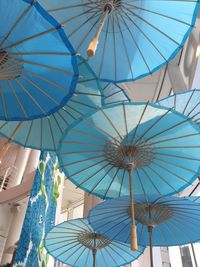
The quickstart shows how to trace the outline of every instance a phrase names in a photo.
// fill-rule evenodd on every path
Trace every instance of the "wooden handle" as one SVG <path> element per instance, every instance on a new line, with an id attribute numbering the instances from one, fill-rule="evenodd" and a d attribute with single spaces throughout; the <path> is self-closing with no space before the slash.
<path id="1" fill-rule="evenodd" d="M 90 57 L 94 56 L 98 45 L 98 38 L 96 37 L 94 37 L 92 41 L 90 43 L 87 50 L 87 55 Z"/>
<path id="2" fill-rule="evenodd" d="M 132 224 L 131 233 L 131 250 L 135 251 L 138 250 L 137 239 L 137 234 L 135 222 L 135 218 L 134 203 L 133 191 L 132 176 L 133 166 L 131 165 L 129 166 L 128 167 L 129 180 L 130 190 L 130 201 L 131 217 L 131 226 Z"/>
<path id="3" fill-rule="evenodd" d="M 95 35 L 93 39 L 90 43 L 87 50 L 87 55 L 90 57 L 94 56 L 98 45 L 98 41 L 100 36 L 100 34 L 102 30 L 109 13 L 110 12 L 109 9 L 106 9 L 102 18 L 100 22 L 97 30 Z"/>
<path id="4" fill-rule="evenodd" d="M 136 225 L 132 225 L 131 234 L 131 250 L 136 251 L 138 250 L 137 237 L 137 232 Z"/>

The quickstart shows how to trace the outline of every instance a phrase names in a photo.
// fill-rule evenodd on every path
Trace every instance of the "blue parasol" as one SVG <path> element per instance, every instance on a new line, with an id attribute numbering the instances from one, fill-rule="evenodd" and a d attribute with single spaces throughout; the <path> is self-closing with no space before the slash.
<path id="1" fill-rule="evenodd" d="M 147 0 L 93 0 L 75 0 L 71 1 L 61 0 L 40 0 L 40 2 L 59 22 L 64 24 L 64 30 L 75 48 L 85 59 L 89 56 L 88 61 L 90 65 L 100 79 L 105 81 L 114 82 L 121 82 L 131 80 L 135 80 L 151 74 L 169 62 L 181 49 L 194 26 L 196 17 L 198 13 L 199 1 L 190 1 L 178 0 L 180 1 L 160 0 L 153 1 Z"/>
<path id="2" fill-rule="evenodd" d="M 135 216 L 137 228 L 138 240 L 139 245 L 150 246 L 151 258 L 151 266 L 153 267 L 153 263 L 152 246 L 173 246 L 196 242 L 200 240 L 200 233 L 199 229 L 200 219 L 200 203 L 195 203 L 194 201 L 197 197 L 187 197 L 183 198 L 177 197 L 163 197 L 159 195 L 135 195 Z M 89 221 L 95 230 L 109 238 L 130 244 L 131 226 L 130 203 L 129 197 L 122 197 L 113 200 L 109 200 L 96 206 L 89 214 Z"/>
<path id="3" fill-rule="evenodd" d="M 29 120 L 47 116 L 61 108 L 72 97 L 78 78 L 78 71 L 75 52 L 68 40 L 60 24 L 55 20 L 41 7 L 37 1 L 31 0 L 8 0 L 4 1 L 0 1 L 0 15 L 1 19 L 0 38 L 0 119 L 8 121 L 10 120 L 14 121 Z"/>
<path id="4" fill-rule="evenodd" d="M 193 182 L 198 176 L 200 169 L 199 163 L 200 159 L 200 130 L 192 121 L 178 112 L 151 104 L 147 103 L 122 103 L 101 108 L 71 125 L 63 137 L 60 145 L 58 149 L 58 155 L 60 166 L 65 173 L 66 177 L 79 187 L 84 190 L 101 198 L 113 198 L 130 194 L 132 200 L 134 194 L 160 194 L 164 195 L 177 193 L 185 188 Z M 132 205 L 133 233 L 133 237 L 135 235 L 134 218 L 134 210 Z M 134 237 L 133 248 L 137 247 Z"/>
<path id="5" fill-rule="evenodd" d="M 64 132 L 73 122 L 77 120 L 84 115 L 93 111 L 104 104 L 103 95 L 103 91 L 100 84 L 95 75 L 85 60 L 77 55 L 77 59 L 80 76 L 75 90 L 71 98 L 61 109 L 47 117 L 31 120 L 33 121 L 0 121 L 0 135 L 8 139 L 7 143 L 4 146 L 0 153 L 0 157 L 5 154 L 8 145 L 12 141 L 23 146 L 35 149 L 52 151 L 56 151 L 60 140 Z"/>
<path id="6" fill-rule="evenodd" d="M 75 267 L 81 267 L 85 266 L 90 267 L 101 267 L 103 266 L 108 267 L 121 266 L 126 264 L 132 262 L 138 258 L 144 250 L 144 247 L 140 247 L 138 251 L 133 253 L 130 249 L 128 245 L 118 241 L 110 240 L 102 235 L 95 232 L 89 224 L 87 219 L 77 219 L 64 222 L 56 226 L 47 233 L 45 239 L 45 247 L 50 255 L 54 257 L 57 260 L 65 264 Z"/>
<path id="7" fill-rule="evenodd" d="M 64 132 L 72 123 L 88 113 L 93 112 L 97 108 L 106 104 L 130 101 L 123 88 L 116 84 L 99 82 L 96 76 L 87 63 L 81 56 L 77 56 L 77 60 L 80 76 L 78 80 L 77 86 L 70 100 L 59 110 L 53 114 L 44 118 L 36 119 L 29 121 L 8 121 L 10 122 L 0 121 L 0 135 L 12 141 L 25 147 L 42 150 L 55 151 Z M 0 156 L 1 158 L 1 151 Z"/>

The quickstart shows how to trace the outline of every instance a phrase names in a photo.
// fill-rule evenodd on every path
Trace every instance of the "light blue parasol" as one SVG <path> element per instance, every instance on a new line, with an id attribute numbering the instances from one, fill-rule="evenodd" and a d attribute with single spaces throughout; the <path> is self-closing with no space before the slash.
<path id="1" fill-rule="evenodd" d="M 152 246 L 173 246 L 186 244 L 195 242 L 200 240 L 200 232 L 199 228 L 200 222 L 200 203 L 195 203 L 194 201 L 197 197 L 187 197 L 183 198 L 177 197 L 163 197 L 159 195 L 135 195 L 135 216 L 137 228 L 138 244 L 145 246 L 150 246 L 151 258 L 151 266 L 153 267 L 153 261 Z M 89 221 L 95 230 L 109 238 L 130 244 L 131 228 L 130 201 L 129 197 L 122 197 L 106 201 L 96 206 L 89 214 Z"/>
<path id="2" fill-rule="evenodd" d="M 185 188 L 193 182 L 199 174 L 200 168 L 200 129 L 193 122 L 183 115 L 175 111 L 157 105 L 146 103 L 122 103 L 101 108 L 71 125 L 63 137 L 58 151 L 58 155 L 60 166 L 65 173 L 67 178 L 82 189 L 101 198 L 113 198 L 130 194 L 131 198 L 133 226 L 133 237 L 134 235 L 134 221 L 133 194 L 160 194 L 164 195 L 177 193 Z M 133 248 L 137 247 L 134 237 Z"/>
<path id="3" fill-rule="evenodd" d="M 78 81 L 77 86 L 71 98 L 64 106 L 64 107 L 49 116 L 43 118 L 37 119 L 30 121 L 22 121 L 24 122 L 16 121 L 0 121 L 0 135 L 8 139 L 7 143 L 12 141 L 25 147 L 42 150 L 55 151 L 64 132 L 72 123 L 81 117 L 95 110 L 104 104 L 103 99 L 103 91 L 100 84 L 95 75 L 85 60 L 81 57 L 77 57 L 78 65 L 80 76 Z M 5 149 L 3 149 L 1 153 L 5 153 Z"/>
<path id="4" fill-rule="evenodd" d="M 1 19 L 0 36 L 0 119 L 8 121 L 10 120 L 15 121 L 30 120 L 47 116 L 64 106 L 67 101 L 72 97 L 78 78 L 78 70 L 75 52 L 68 40 L 60 24 L 41 7 L 37 1 L 29 0 L 8 0 L 4 1 L 0 1 L 0 15 Z"/>
<path id="5" fill-rule="evenodd" d="M 75 49 L 86 59 L 89 55 L 88 61 L 90 65 L 100 79 L 111 82 L 121 82 L 131 80 L 135 80 L 151 74 L 169 62 L 182 48 L 195 24 L 195 20 L 198 13 L 199 1 L 188 1 L 180 0 L 176 1 L 166 0 L 102 0 L 75 0 L 71 1 L 61 0 L 40 0 L 40 2 L 59 22 L 64 24 L 64 29 Z"/>
<path id="6" fill-rule="evenodd" d="M 45 247 L 50 255 L 54 257 L 57 260 L 65 264 L 75 267 L 110 267 L 121 266 L 134 261 L 141 255 L 145 248 L 141 246 L 137 252 L 132 252 L 128 245 L 118 241 L 110 240 L 102 235 L 95 232 L 89 224 L 87 219 L 77 219 L 64 222 L 56 226 L 47 233 L 45 239 Z"/>
<path id="7" fill-rule="evenodd" d="M 52 151 L 56 151 L 59 142 L 65 130 L 75 121 L 89 113 L 106 104 L 130 101 L 123 88 L 116 84 L 99 82 L 95 74 L 84 59 L 77 55 L 78 66 L 80 74 L 76 88 L 71 99 L 59 110 L 53 114 L 47 117 L 23 122 L 18 121 L 10 122 L 0 121 L 0 135 L 12 141 L 25 147 L 36 149 Z"/>

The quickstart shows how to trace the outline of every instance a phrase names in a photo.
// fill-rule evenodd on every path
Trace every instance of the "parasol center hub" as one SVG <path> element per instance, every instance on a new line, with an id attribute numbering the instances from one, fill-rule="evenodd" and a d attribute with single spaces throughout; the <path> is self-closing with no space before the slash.
<path id="1" fill-rule="evenodd" d="M 134 207 L 135 209 L 135 219 L 141 223 L 142 224 L 153 228 L 153 227 L 162 223 L 172 218 L 173 214 L 174 214 L 173 209 L 166 205 L 150 205 L 142 203 L 141 204 L 135 203 Z M 131 209 L 129 206 L 128 211 L 129 216 L 131 216 Z"/>
<path id="2" fill-rule="evenodd" d="M 80 233 L 78 237 L 78 240 L 80 243 L 81 244 L 89 249 L 93 250 L 94 251 L 99 250 L 97 249 L 102 249 L 108 246 L 111 242 L 111 240 L 100 234 L 96 233 L 86 232 L 82 232 L 84 233 Z"/>
<path id="3" fill-rule="evenodd" d="M 127 141 L 125 136 L 125 140 L 120 140 L 117 138 L 115 138 L 107 143 L 104 148 L 104 153 L 105 157 L 110 164 L 116 167 L 126 169 L 130 171 L 134 169 L 135 168 L 140 168 L 148 165 L 153 161 L 154 157 L 153 149 L 150 144 L 137 145 L 133 144 L 132 143 L 131 141 Z"/>
<path id="4" fill-rule="evenodd" d="M 23 66 L 21 62 L 20 61 L 19 55 L 11 56 L 8 51 L 4 50 L 0 50 L 0 80 L 12 80 L 20 77 L 23 69 Z"/>
<path id="5" fill-rule="evenodd" d="M 107 9 L 108 10 L 110 14 L 112 12 L 121 6 L 121 0 L 106 0 L 104 6 L 104 13 Z"/>
<path id="6" fill-rule="evenodd" d="M 8 55 L 7 51 L 1 50 L 0 53 L 0 66 L 2 66 L 7 63 L 8 59 Z"/>

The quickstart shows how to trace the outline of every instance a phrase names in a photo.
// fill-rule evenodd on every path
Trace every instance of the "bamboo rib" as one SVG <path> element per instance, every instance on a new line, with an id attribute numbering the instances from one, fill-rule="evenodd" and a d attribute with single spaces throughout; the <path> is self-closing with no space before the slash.
<path id="1" fill-rule="evenodd" d="M 58 28 L 51 28 L 47 30 L 36 34 L 21 40 L 7 46 L 3 47 L 4 50 L 8 50 L 12 49 L 12 48 L 20 45 L 24 43 L 34 39 L 42 36 L 53 32 L 58 30 L 56 29 Z"/>
<path id="2" fill-rule="evenodd" d="M 8 39 L 10 35 L 13 31 L 19 24 L 24 17 L 30 10 L 33 6 L 34 2 L 33 0 L 32 4 L 29 5 L 19 17 L 12 26 L 7 34 L 3 39 L 0 44 L 0 47 L 2 47 L 7 39 Z"/>
<path id="3" fill-rule="evenodd" d="M 154 10 L 154 8 L 146 8 L 136 3 L 138 1 L 133 1 L 126 3 L 126 1 L 120 1 L 120 6 L 114 3 L 119 1 L 109 0 L 105 3 L 113 3 L 117 11 L 114 15 L 108 15 L 107 20 L 109 27 L 104 29 L 105 35 L 110 34 L 112 41 L 107 39 L 105 45 L 102 45 L 101 54 L 101 60 L 104 62 L 98 66 L 105 65 L 104 59 L 106 48 L 107 46 L 112 47 L 114 62 L 113 73 L 116 81 L 117 79 L 116 71 L 117 61 L 116 42 L 115 38 L 118 32 L 123 35 L 123 31 L 127 33 L 132 40 L 135 49 L 140 55 L 141 59 L 144 63 L 149 73 L 151 73 L 150 64 L 149 60 L 145 57 L 135 39 L 136 39 L 129 27 L 129 21 L 131 26 L 136 28 L 145 39 L 157 52 L 166 62 L 168 60 L 158 45 L 149 38 L 141 28 L 141 23 L 137 23 L 137 21 L 144 23 L 147 27 L 151 27 L 153 31 L 155 31 L 160 34 L 168 40 L 181 47 L 181 45 L 169 35 L 168 35 L 158 27 L 154 25 L 155 20 L 153 19 L 158 17 L 159 19 L 168 21 L 188 27 L 193 27 L 195 26 L 188 21 L 188 22 L 167 14 L 162 10 Z M 82 25 L 87 25 L 88 29 L 85 35 L 76 46 L 76 50 L 79 50 L 89 44 L 87 42 L 89 36 L 95 29 L 105 14 L 106 6 L 102 9 L 103 5 L 102 1 L 87 1 L 87 3 L 81 3 L 65 5 L 61 7 L 57 7 L 50 9 L 50 12 L 60 12 L 65 10 L 70 13 L 71 10 L 80 10 L 75 16 L 68 18 L 64 22 L 65 26 L 68 22 L 72 23 L 81 16 L 81 17 L 85 16 L 84 20 L 80 20 L 76 28 L 73 27 L 73 32 L 68 32 L 69 37 L 75 32 L 77 35 L 82 29 Z M 92 46 L 91 53 L 92 57 L 95 53 L 93 47 L 97 48 L 99 36 L 95 39 L 98 30 L 101 26 L 99 25 L 94 38 L 90 44 Z M 170 3 L 174 2 L 179 3 L 186 2 L 191 3 L 196 1 L 189 0 L 185 1 L 165 0 L 164 1 Z M 127 58 L 127 54 L 125 59 L 129 65 L 130 57 L 130 53 L 129 52 Z M 134 71 L 131 67 L 131 75 L 134 79 Z M 123 49 L 126 53 L 126 45 L 123 45 Z M 144 19 L 149 15 L 150 19 Z M 124 31 L 124 26 L 128 30 Z M 122 41 L 127 38 L 122 37 Z M 97 72 L 101 75 L 101 71 Z M 101 30 L 99 34 L 100 36 Z"/>
<path id="4" fill-rule="evenodd" d="M 73 74 L 72 72 L 63 70 L 63 69 L 58 68 L 48 65 L 47 65 L 40 63 L 36 62 L 23 59 L 21 59 L 14 57 L 10 57 L 10 59 L 15 60 L 18 64 L 21 63 L 19 64 L 23 63 L 28 64 L 35 66 L 36 66 L 47 69 L 57 72 L 60 72 L 65 74 L 66 75 L 72 76 L 79 77 L 79 76 Z"/>
<path id="5" fill-rule="evenodd" d="M 158 12 L 145 8 L 134 5 L 127 3 L 123 3 L 124 6 L 126 6 L 131 9 L 132 8 L 134 10 L 139 9 L 137 10 L 146 11 L 144 12 L 149 13 L 160 16 L 164 18 L 166 18 L 180 23 L 186 25 L 190 27 L 194 26 L 193 25 L 184 21 L 171 16 L 167 15 L 163 13 Z"/>
<path id="6" fill-rule="evenodd" d="M 149 65 L 148 64 L 147 60 L 146 60 L 144 55 L 137 42 L 127 23 L 125 19 L 124 20 L 124 15 L 123 17 L 121 13 L 120 12 L 120 16 L 122 20 L 122 21 L 130 35 L 132 40 L 138 51 L 141 57 L 149 72 L 150 74 L 151 72 L 151 70 Z"/>
<path id="7" fill-rule="evenodd" d="M 28 119 L 28 115 L 24 107 L 23 106 L 23 105 L 15 91 L 15 90 L 11 82 L 12 81 L 9 81 L 7 82 L 10 89 L 15 97 L 20 108 L 26 118 Z"/>

